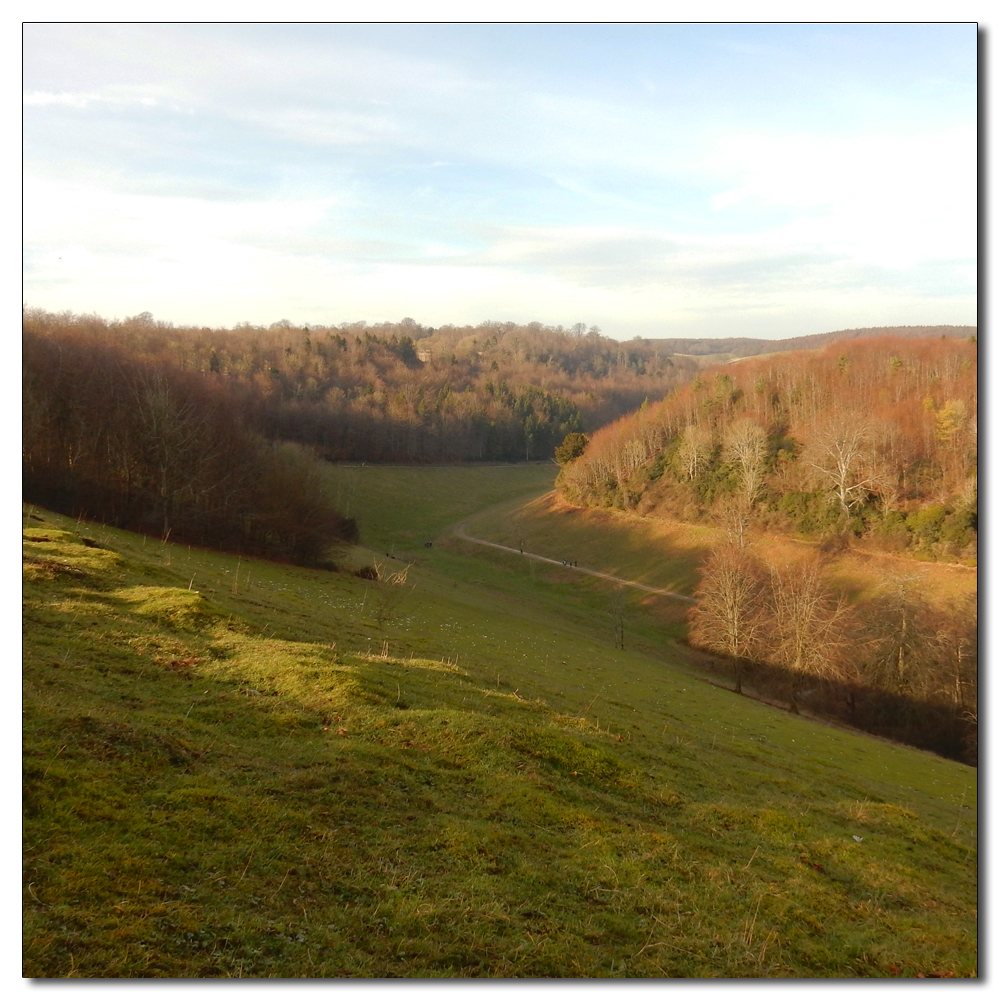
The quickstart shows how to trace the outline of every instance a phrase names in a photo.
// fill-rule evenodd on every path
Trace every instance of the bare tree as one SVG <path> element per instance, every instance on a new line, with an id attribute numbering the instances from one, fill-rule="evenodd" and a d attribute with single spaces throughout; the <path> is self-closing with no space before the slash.
<path id="1" fill-rule="evenodd" d="M 166 377 L 158 373 L 141 373 L 133 389 L 133 403 L 140 428 L 144 462 L 151 476 L 151 493 L 157 497 L 163 537 L 170 533 L 175 508 L 181 496 L 196 493 L 202 468 L 210 461 L 213 446 L 206 421 L 191 402 L 177 398 Z"/>
<path id="2" fill-rule="evenodd" d="M 50 393 L 40 383 L 36 373 L 25 367 L 22 379 L 22 452 L 25 462 L 30 465 L 35 453 L 43 456 L 50 447 L 51 404 L 49 398 Z"/>
<path id="3" fill-rule="evenodd" d="M 765 632 L 765 576 L 762 566 L 742 547 L 730 545 L 718 548 L 707 559 L 695 597 L 697 602 L 691 614 L 690 638 L 695 644 L 729 657 L 732 662 L 737 692 L 741 694 L 745 663 L 758 654 Z"/>
<path id="4" fill-rule="evenodd" d="M 753 510 L 745 495 L 741 493 L 736 495 L 726 495 L 716 506 L 717 514 L 725 529 L 729 543 L 739 548 L 746 547 L 746 531 L 752 520 Z"/>
<path id="5" fill-rule="evenodd" d="M 713 441 L 711 433 L 707 428 L 703 428 L 693 424 L 688 424 L 681 435 L 681 443 L 677 450 L 675 459 L 678 464 L 680 473 L 688 480 L 694 480 L 708 463 L 712 453 Z"/>
<path id="6" fill-rule="evenodd" d="M 864 501 L 868 493 L 876 488 L 878 478 L 873 469 L 873 459 L 867 424 L 849 419 L 843 419 L 836 422 L 824 433 L 818 434 L 807 457 L 808 463 L 818 474 L 820 479 L 831 488 L 843 511 L 847 513 Z"/>
<path id="7" fill-rule="evenodd" d="M 931 609 L 916 590 L 917 574 L 896 574 L 883 584 L 878 595 L 864 606 L 862 625 L 865 657 L 869 682 L 882 689 L 925 694 L 933 667 L 932 663 L 936 633 L 934 616 Z"/>
<path id="8" fill-rule="evenodd" d="M 964 712 L 974 716 L 977 712 L 978 692 L 978 615 L 977 594 L 971 593 L 951 601 L 943 616 L 935 637 L 939 661 L 934 694 L 943 700 L 951 701 Z"/>
<path id="9" fill-rule="evenodd" d="M 766 431 L 752 419 L 745 418 L 734 421 L 730 426 L 726 436 L 725 457 L 737 466 L 740 476 L 740 491 L 747 506 L 752 507 L 759 497 L 763 487 L 768 445 Z"/>
<path id="10" fill-rule="evenodd" d="M 772 567 L 770 594 L 771 627 L 775 645 L 769 657 L 791 672 L 791 709 L 798 713 L 798 696 L 803 676 L 826 677 L 839 675 L 840 657 L 844 645 L 847 608 L 843 600 L 835 600 L 823 580 L 819 559 L 814 558 L 783 568 Z"/>

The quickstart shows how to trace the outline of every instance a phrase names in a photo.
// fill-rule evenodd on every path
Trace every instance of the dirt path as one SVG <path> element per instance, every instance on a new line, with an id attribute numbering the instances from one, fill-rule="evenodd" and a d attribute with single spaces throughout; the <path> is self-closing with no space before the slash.
<path id="1" fill-rule="evenodd" d="M 526 558 L 561 567 L 650 593 L 669 597 L 691 603 L 695 603 L 693 598 L 672 591 L 643 584 L 639 582 L 616 577 L 607 573 L 569 564 L 563 561 L 524 551 L 515 547 L 508 546 L 469 535 L 465 528 L 466 520 L 452 526 L 452 531 L 455 536 L 464 541 L 486 546 L 522 556 Z"/>
<path id="2" fill-rule="evenodd" d="M 537 561 L 565 568 L 654 594 L 665 596 L 695 604 L 694 598 L 676 592 L 643 584 L 637 581 L 620 578 L 604 572 L 577 566 L 538 554 L 524 551 L 519 548 L 490 541 L 470 535 L 466 529 L 467 522 L 485 512 L 481 511 L 452 525 L 450 530 L 455 536 L 467 542 L 490 547 Z M 875 562 L 882 560 L 912 564 L 931 570 L 955 570 L 976 574 L 977 568 L 969 565 L 938 562 L 923 563 L 903 556 L 860 548 L 851 550 L 851 555 L 862 562 Z M 783 535 L 771 536 L 763 535 L 760 540 L 764 541 L 770 538 L 779 543 L 788 543 L 817 550 L 820 543 Z M 661 520 L 631 513 L 624 514 L 625 519 L 652 522 Z M 566 507 L 574 508 L 575 505 L 560 501 Z M 496 507 L 505 507 L 510 501 L 506 501 Z M 550 491 L 546 496 L 554 495 L 554 491 Z M 542 499 L 533 495 L 531 499 Z"/>

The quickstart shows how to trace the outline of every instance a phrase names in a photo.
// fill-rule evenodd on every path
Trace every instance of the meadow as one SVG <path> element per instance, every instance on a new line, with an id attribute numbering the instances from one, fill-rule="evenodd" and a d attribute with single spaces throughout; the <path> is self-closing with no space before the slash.
<path id="1" fill-rule="evenodd" d="M 509 513 L 551 488 L 552 465 L 439 469 L 331 468 L 331 489 L 350 499 L 364 545 L 335 553 L 338 571 L 307 569 L 170 544 L 27 507 L 24 511 L 24 975 L 32 977 L 965 977 L 977 975 L 977 775 L 970 767 L 775 710 L 709 684 L 684 659 L 679 601 L 631 594 L 625 650 L 613 646 L 608 584 L 449 537 L 450 523 L 511 532 Z M 410 567 L 404 597 L 388 620 L 373 616 L 374 584 L 352 572 L 376 559 Z M 642 570 L 640 548 L 620 553 L 606 539 L 603 564 L 684 586 L 697 562 L 697 539 L 665 568 Z"/>

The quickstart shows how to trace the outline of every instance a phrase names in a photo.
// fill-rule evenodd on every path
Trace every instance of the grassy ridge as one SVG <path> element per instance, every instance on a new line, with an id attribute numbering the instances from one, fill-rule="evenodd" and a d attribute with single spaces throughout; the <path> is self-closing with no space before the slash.
<path id="1" fill-rule="evenodd" d="M 429 549 L 396 621 L 379 628 L 366 612 L 368 583 L 355 577 L 263 563 L 168 545 L 34 511 L 25 519 L 25 976 L 856 976 L 976 973 L 976 781 L 969 767 L 792 718 L 703 684 L 659 655 L 615 651 L 594 609 L 601 596 L 558 577 L 532 576 L 515 557 L 480 557 L 460 546 Z"/>
<path id="2" fill-rule="evenodd" d="M 515 546 L 522 540 L 526 549 L 553 558 L 571 558 L 583 565 L 626 578 L 692 595 L 699 578 L 699 566 L 712 548 L 727 539 L 724 527 L 687 523 L 627 512 L 572 506 L 549 493 L 525 504 L 518 499 L 471 516 L 465 526 L 473 536 Z M 978 579 L 975 567 L 931 562 L 853 547 L 839 553 L 824 555 L 826 570 L 837 589 L 855 599 L 874 596 L 889 577 L 903 572 L 925 598 L 934 605 L 976 590 Z M 758 534 L 750 536 L 749 548 L 768 563 L 793 563 L 819 548 L 819 543 L 773 534 Z"/>

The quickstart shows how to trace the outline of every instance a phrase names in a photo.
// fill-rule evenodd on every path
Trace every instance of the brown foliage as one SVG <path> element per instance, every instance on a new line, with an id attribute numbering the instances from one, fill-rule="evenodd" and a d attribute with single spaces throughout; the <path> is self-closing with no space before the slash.
<path id="1" fill-rule="evenodd" d="M 970 339 L 877 337 L 831 344 L 821 350 L 750 358 L 703 372 L 668 397 L 594 432 L 586 452 L 563 472 L 561 487 L 573 502 L 603 504 L 616 489 L 639 497 L 647 487 L 647 472 L 654 462 L 670 458 L 663 470 L 675 483 L 692 482 L 718 469 L 715 494 L 738 491 L 773 504 L 784 492 L 824 490 L 847 518 L 866 505 L 903 512 L 961 494 L 977 471 L 977 343 Z M 696 502 L 711 505 L 711 491 Z"/>
<path id="2" fill-rule="evenodd" d="M 215 547 L 264 554 L 301 562 L 317 561 L 329 545 L 356 537 L 355 525 L 339 515 L 328 500 L 315 460 L 297 447 L 272 444 L 253 432 L 239 401 L 219 382 L 160 359 L 136 358 L 123 346 L 104 341 L 87 328 L 27 330 L 23 342 L 24 395 L 23 456 L 25 498 L 71 513 L 80 513 L 140 531 Z"/>
<path id="3" fill-rule="evenodd" d="M 514 460 L 550 457 L 567 434 L 591 430 L 638 406 L 646 397 L 659 398 L 685 380 L 687 370 L 656 347 L 640 343 L 622 344 L 598 334 L 532 324 L 484 323 L 476 327 L 428 329 L 412 322 L 294 328 L 284 321 L 267 328 L 244 325 L 234 329 L 176 328 L 139 316 L 120 322 L 29 310 L 24 317 L 25 331 L 39 335 L 85 336 L 90 343 L 118 347 L 137 360 L 168 364 L 226 387 L 244 415 L 264 436 L 308 444 L 331 460 L 437 462 L 467 460 Z M 26 419 L 34 398 L 26 387 Z"/>

